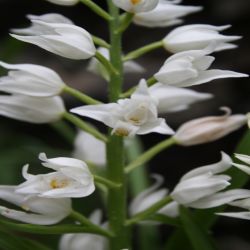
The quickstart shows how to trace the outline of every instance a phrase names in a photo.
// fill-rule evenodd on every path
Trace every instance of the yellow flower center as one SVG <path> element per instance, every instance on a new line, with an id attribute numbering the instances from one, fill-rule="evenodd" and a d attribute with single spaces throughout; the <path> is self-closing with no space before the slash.
<path id="1" fill-rule="evenodd" d="M 50 183 L 50 187 L 53 189 L 62 188 L 66 187 L 68 185 L 68 181 L 66 180 L 62 180 L 58 181 L 57 179 L 52 179 Z"/>
<path id="2" fill-rule="evenodd" d="M 130 0 L 133 5 L 139 4 L 141 1 L 142 0 Z"/>
<path id="3" fill-rule="evenodd" d="M 129 131 L 126 129 L 122 128 L 118 128 L 115 130 L 115 134 L 119 136 L 128 136 L 129 135 Z"/>

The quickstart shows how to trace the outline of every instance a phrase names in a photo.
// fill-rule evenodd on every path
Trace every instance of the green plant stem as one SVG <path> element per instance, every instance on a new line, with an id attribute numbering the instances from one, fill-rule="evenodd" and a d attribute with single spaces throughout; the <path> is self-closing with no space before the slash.
<path id="1" fill-rule="evenodd" d="M 114 183 L 114 182 L 100 176 L 96 175 L 94 175 L 94 178 L 95 182 L 105 185 L 106 187 L 112 189 L 116 189 L 121 187 L 121 184 L 117 183 Z"/>
<path id="2" fill-rule="evenodd" d="M 108 193 L 107 207 L 108 213 L 109 225 L 110 229 L 115 235 L 109 242 L 109 250 L 118 250 L 126 248 L 129 248 L 128 231 L 124 224 L 125 224 L 127 207 L 126 200 L 127 200 L 126 195 L 127 186 L 124 171 L 124 154 L 123 141 L 122 137 L 119 137 L 110 133 L 109 140 L 107 144 L 107 175 L 110 180 L 116 183 L 121 183 L 122 185 L 120 189 L 114 189 Z M 111 63 L 120 74 L 110 74 L 109 91 L 109 102 L 116 102 L 119 98 L 123 82 L 123 67 L 122 60 L 121 37 L 121 33 L 115 32 L 120 28 L 119 10 L 113 3 L 113 1 L 109 0 L 108 3 L 109 12 L 113 19 L 109 22 L 110 40 L 111 45 L 110 54 L 110 59 Z"/>
<path id="3" fill-rule="evenodd" d="M 121 24 L 117 32 L 120 33 L 124 32 L 129 26 L 131 23 L 133 19 L 134 15 L 133 13 L 128 13 L 130 12 L 123 14 L 120 19 L 121 20 Z"/>
<path id="4" fill-rule="evenodd" d="M 162 40 L 160 41 L 154 42 L 150 44 L 144 46 L 140 48 L 130 52 L 123 58 L 123 61 L 127 61 L 135 59 L 143 55 L 152 51 L 163 47 L 163 43 Z"/>
<path id="5" fill-rule="evenodd" d="M 165 206 L 172 201 L 172 198 L 169 196 L 167 196 L 167 197 L 154 204 L 154 205 L 143 211 L 135 215 L 131 218 L 126 221 L 125 224 L 128 226 L 132 225 L 146 219 L 157 212 L 159 210 L 163 207 Z"/>
<path id="6" fill-rule="evenodd" d="M 91 105 L 101 104 L 102 102 L 99 101 L 75 89 L 68 86 L 65 86 L 63 89 L 64 92 L 69 94 L 75 97 L 79 100 L 83 102 L 84 103 Z"/>
<path id="7" fill-rule="evenodd" d="M 126 167 L 125 168 L 125 172 L 128 173 L 132 171 L 138 167 L 145 163 L 151 159 L 156 155 L 165 149 L 170 147 L 177 143 L 173 137 L 170 138 L 165 140 L 157 144 L 145 152 L 135 160 L 132 162 Z"/>
<path id="8" fill-rule="evenodd" d="M 106 69 L 110 75 L 112 74 L 116 75 L 120 75 L 119 74 L 118 70 L 114 68 L 114 67 L 110 62 L 110 61 L 105 58 L 100 52 L 96 51 L 95 57 Z"/>
<path id="9" fill-rule="evenodd" d="M 63 119 L 64 118 L 73 124 L 77 127 L 89 133 L 98 139 L 106 143 L 108 140 L 106 136 L 91 126 L 86 123 L 82 120 L 76 116 L 67 112 L 66 111 L 63 115 Z"/>
<path id="10" fill-rule="evenodd" d="M 109 49 L 110 49 L 110 44 L 109 44 L 104 40 L 103 39 L 96 36 L 92 35 L 92 38 L 95 44 L 101 47 L 103 47 Z"/>
<path id="11" fill-rule="evenodd" d="M 108 21 L 112 20 L 112 16 L 111 16 L 104 10 L 99 6 L 98 5 L 93 2 L 95 1 L 89 0 L 80 0 L 81 2 L 87 6 L 94 12 L 101 17 L 107 21 Z"/>

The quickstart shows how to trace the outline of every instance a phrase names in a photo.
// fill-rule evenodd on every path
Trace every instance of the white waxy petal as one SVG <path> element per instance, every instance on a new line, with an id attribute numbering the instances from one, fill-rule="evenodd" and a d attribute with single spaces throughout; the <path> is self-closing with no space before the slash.
<path id="1" fill-rule="evenodd" d="M 250 175 L 250 167 L 242 164 L 238 164 L 234 163 L 232 165 L 244 172 L 249 175 Z"/>
<path id="2" fill-rule="evenodd" d="M 240 160 L 244 162 L 245 163 L 250 165 L 250 156 L 249 155 L 239 154 L 235 154 L 235 157 Z"/>
<path id="3" fill-rule="evenodd" d="M 242 219 L 246 220 L 250 220 L 250 212 L 226 212 L 224 213 L 216 213 L 217 215 L 229 217 L 234 218 Z"/>

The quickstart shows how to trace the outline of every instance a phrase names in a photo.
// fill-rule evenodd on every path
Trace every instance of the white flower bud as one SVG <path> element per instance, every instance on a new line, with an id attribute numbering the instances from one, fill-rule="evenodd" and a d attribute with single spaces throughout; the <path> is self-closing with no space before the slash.
<path id="1" fill-rule="evenodd" d="M 247 120 L 245 115 L 237 114 L 239 115 L 231 115 L 231 110 L 225 107 L 220 109 L 223 110 L 227 113 L 222 116 L 213 116 L 195 119 L 183 124 L 176 132 L 174 136 L 177 143 L 184 146 L 196 145 L 197 144 L 207 143 L 218 139 L 238 129 L 246 124 Z"/>
<path id="2" fill-rule="evenodd" d="M 80 0 L 46 0 L 49 2 L 59 5 L 63 5 L 68 6 L 77 4 L 79 1 Z"/>

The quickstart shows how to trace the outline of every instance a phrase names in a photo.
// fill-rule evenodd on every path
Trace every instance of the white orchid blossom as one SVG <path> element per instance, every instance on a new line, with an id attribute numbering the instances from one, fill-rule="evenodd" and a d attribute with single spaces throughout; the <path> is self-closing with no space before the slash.
<path id="1" fill-rule="evenodd" d="M 77 4 L 79 1 L 80 0 L 46 0 L 49 2 L 59 5 L 68 6 Z"/>
<path id="2" fill-rule="evenodd" d="M 105 166 L 106 164 L 106 146 L 104 142 L 97 139 L 95 137 L 90 134 L 83 131 L 78 131 L 78 133 L 75 139 L 74 146 L 73 157 L 78 159 L 92 163 L 96 165 L 97 166 Z"/>
<path id="3" fill-rule="evenodd" d="M 189 14 L 197 12 L 203 9 L 202 8 L 201 6 L 189 6 L 177 5 L 182 2 L 178 0 L 173 1 L 165 0 L 160 0 L 157 6 L 153 10 L 146 12 L 138 13 L 134 16 L 133 21 L 135 24 L 148 27 L 166 27 L 179 24 L 183 22 L 181 18 Z"/>
<path id="4" fill-rule="evenodd" d="M 59 250 L 78 250 L 82 249 L 91 250 L 105 250 L 107 245 L 107 239 L 104 237 L 99 235 L 83 233 L 80 233 L 76 234 L 66 234 L 61 237 L 59 245 Z M 101 226 L 102 214 L 100 210 L 95 210 L 90 216 L 90 221 L 95 224 Z"/>
<path id="5" fill-rule="evenodd" d="M 44 174 L 32 175 L 28 173 L 28 165 L 23 166 L 23 176 L 26 180 L 17 187 L 16 192 L 24 194 L 33 194 L 37 195 L 41 197 L 54 198 L 77 197 L 83 197 L 88 196 L 94 192 L 95 188 L 93 177 L 88 168 L 86 164 L 82 161 L 77 159 L 71 158 L 61 157 L 48 159 L 44 153 L 39 154 L 39 160 L 43 161 L 42 166 L 55 170 L 55 172 Z"/>
<path id="6" fill-rule="evenodd" d="M 138 87 L 131 97 L 130 99 L 120 99 L 117 103 L 113 103 L 96 105 L 91 105 L 75 108 L 71 110 L 71 112 L 97 120 L 102 122 L 113 129 L 112 133 L 121 136 L 132 136 L 136 134 L 147 134 L 153 132 L 164 134 L 174 134 L 173 130 L 167 125 L 164 119 L 158 118 L 157 107 L 157 100 L 150 95 L 145 80 L 141 80 Z"/>
<path id="7" fill-rule="evenodd" d="M 164 198 L 168 195 L 168 190 L 165 188 L 158 189 L 162 184 L 164 180 L 162 176 L 160 175 L 154 175 L 152 176 L 155 180 L 155 184 L 145 190 L 135 197 L 130 204 L 129 209 L 131 217 L 132 216 L 138 213 L 142 212 L 155 204 Z M 174 201 L 168 204 L 159 210 L 158 209 L 157 214 L 162 214 L 171 217 L 177 217 L 179 213 L 178 203 Z"/>
<path id="8" fill-rule="evenodd" d="M 54 121 L 60 120 L 65 110 L 64 104 L 62 98 L 57 96 L 53 97 L 49 97 L 39 98 L 20 95 L 10 95 L 12 96 L 4 95 L 0 95 L 0 115 L 14 119 L 38 124 L 56 122 Z"/>
<path id="9" fill-rule="evenodd" d="M 8 64 L 0 61 L 0 66 L 10 70 L 8 76 L 0 77 L 0 91 L 7 92 L 13 94 L 19 94 L 31 96 L 42 97 L 47 97 L 57 95 L 62 91 L 65 85 L 63 81 L 58 74 L 54 71 L 46 67 L 41 66 L 32 64 Z"/>
<path id="10" fill-rule="evenodd" d="M 44 198 L 29 194 L 24 194 L 16 193 L 17 186 L 0 186 L 0 199 L 8 202 L 22 208 L 22 210 L 18 210 L 10 209 L 6 207 L 0 206 L 0 214 L 5 217 L 26 223 L 41 225 L 50 225 L 55 224 L 59 222 L 68 216 L 71 212 L 71 201 L 69 198 L 55 199 Z"/>
<path id="11" fill-rule="evenodd" d="M 95 74 L 100 75 L 106 80 L 108 81 L 110 77 L 108 72 L 106 68 L 95 58 L 91 58 L 90 62 L 87 69 L 91 72 Z M 131 60 L 124 62 L 124 73 L 143 73 L 145 70 L 141 65 L 136 62 L 132 60 Z M 110 60 L 109 50 L 107 48 L 101 47 L 96 50 L 101 54 L 108 60 Z"/>
<path id="12" fill-rule="evenodd" d="M 231 110 L 226 107 L 222 107 L 221 110 L 225 111 L 225 114 L 221 116 L 211 116 L 195 119 L 187 122 L 180 126 L 180 127 L 176 132 L 174 136 L 175 139 L 178 144 L 185 146 L 195 145 L 205 143 L 211 142 L 221 138 L 245 125 L 247 123 L 247 119 L 245 115 L 241 114 L 231 115 Z"/>
<path id="13" fill-rule="evenodd" d="M 212 42 L 216 42 L 215 51 L 219 51 L 227 49 L 231 49 L 236 47 L 238 47 L 230 42 L 237 40 L 241 38 L 240 36 L 229 36 L 221 35 L 219 32 L 231 27 L 230 25 L 220 26 L 207 25 L 199 24 L 193 25 L 187 25 L 179 27 L 170 32 L 163 40 L 164 47 L 169 51 L 173 53 L 189 50 L 201 50 L 205 48 Z"/>
<path id="14" fill-rule="evenodd" d="M 216 47 L 216 43 L 212 43 L 206 48 L 202 50 L 192 50 L 180 52 L 171 56 L 166 60 L 164 64 L 160 69 L 154 76 L 158 81 L 165 84 L 172 85 L 178 87 L 184 87 L 196 85 L 209 82 L 216 79 L 227 78 L 232 78 L 247 77 L 249 75 L 227 70 L 209 69 L 212 63 L 216 58 L 207 55 L 213 52 L 214 48 Z"/>
<path id="15" fill-rule="evenodd" d="M 16 29 L 12 30 L 15 34 L 10 34 L 16 39 L 36 45 L 48 51 L 56 54 L 66 58 L 79 60 L 82 59 L 87 59 L 92 57 L 95 55 L 96 51 L 91 35 L 84 29 L 73 24 L 70 20 L 63 16 L 58 14 L 46 14 L 39 16 L 29 15 L 27 16 L 32 23 L 31 27 L 24 29 Z"/>
<path id="16" fill-rule="evenodd" d="M 213 97 L 213 95 L 208 93 L 202 93 L 192 90 L 184 88 L 180 88 L 172 86 L 158 82 L 152 86 L 148 89 L 151 96 L 157 99 L 158 103 L 157 108 L 159 113 L 175 112 L 184 110 L 188 108 L 191 104 L 198 102 L 207 100 Z"/>
<path id="17" fill-rule="evenodd" d="M 160 0 L 112 0 L 115 5 L 120 8 L 128 12 L 134 13 L 145 12 L 150 11 L 156 7 L 159 1 Z"/>

